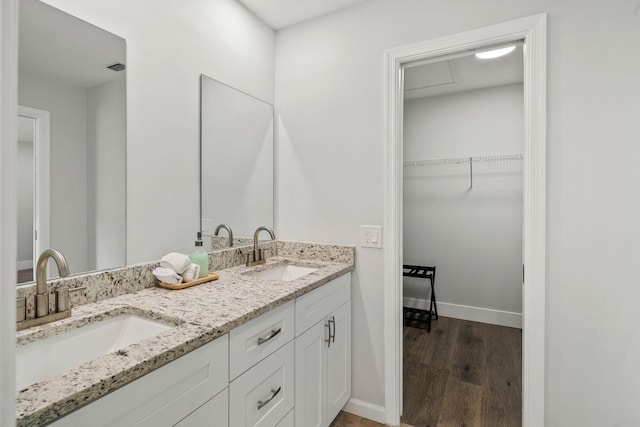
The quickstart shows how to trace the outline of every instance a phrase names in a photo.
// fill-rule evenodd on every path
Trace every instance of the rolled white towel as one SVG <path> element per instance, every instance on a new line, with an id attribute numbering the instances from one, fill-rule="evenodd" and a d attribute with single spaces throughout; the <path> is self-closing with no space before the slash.
<path id="1" fill-rule="evenodd" d="M 184 282 L 189 282 L 198 278 L 199 276 L 200 268 L 199 264 L 191 263 L 189 267 L 183 272 L 182 277 Z"/>
<path id="2" fill-rule="evenodd" d="M 152 274 L 161 281 L 167 284 L 171 284 L 174 285 L 183 283 L 183 278 L 173 270 L 169 268 L 162 267 L 158 267 L 152 271 Z"/>
<path id="3" fill-rule="evenodd" d="M 186 269 L 191 265 L 191 261 L 188 256 L 180 253 L 173 252 L 166 255 L 161 258 L 160 266 L 166 268 L 172 269 L 175 273 L 179 274 L 183 274 Z"/>

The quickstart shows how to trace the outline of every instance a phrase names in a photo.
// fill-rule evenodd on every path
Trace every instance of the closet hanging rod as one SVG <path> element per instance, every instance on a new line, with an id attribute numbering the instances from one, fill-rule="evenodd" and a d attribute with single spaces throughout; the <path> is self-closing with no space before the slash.
<path id="1" fill-rule="evenodd" d="M 501 155 L 477 156 L 450 158 L 419 160 L 403 161 L 403 167 L 419 166 L 442 165 L 450 165 L 471 163 L 484 162 L 520 161 L 523 160 L 523 154 L 505 154 Z"/>

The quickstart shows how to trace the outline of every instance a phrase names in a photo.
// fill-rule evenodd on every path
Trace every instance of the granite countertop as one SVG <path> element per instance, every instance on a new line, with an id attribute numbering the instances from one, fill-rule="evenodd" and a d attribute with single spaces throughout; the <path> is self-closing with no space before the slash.
<path id="1" fill-rule="evenodd" d="M 68 371 L 24 388 L 17 393 L 16 404 L 17 426 L 45 425 L 172 361 L 228 332 L 232 329 L 284 303 L 308 292 L 354 269 L 353 263 L 330 262 L 280 257 L 271 257 L 264 266 L 252 267 L 238 266 L 218 271 L 219 280 L 180 290 L 171 290 L 155 287 L 73 308 L 71 317 L 60 321 L 22 331 L 17 334 L 18 346 L 109 317 L 125 314 L 135 314 L 167 323 L 176 327 L 112 353 L 107 354 Z M 263 280 L 253 276 L 251 272 L 270 268 L 283 263 L 314 267 L 318 270 L 288 282 Z"/>

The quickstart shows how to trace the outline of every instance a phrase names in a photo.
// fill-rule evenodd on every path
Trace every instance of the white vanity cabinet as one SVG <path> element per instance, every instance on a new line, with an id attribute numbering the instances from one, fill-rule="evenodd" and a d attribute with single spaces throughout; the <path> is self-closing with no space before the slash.
<path id="1" fill-rule="evenodd" d="M 145 426 L 187 426 L 226 425 L 228 389 L 228 336 L 225 335 L 193 351 L 88 405 L 64 417 L 52 424 L 57 427 L 97 426 Z M 213 416 L 209 424 L 197 422 L 209 416 Z"/>
<path id="2" fill-rule="evenodd" d="M 296 400 L 295 405 L 295 425 L 303 427 L 325 427 L 329 425 L 351 396 L 351 333 L 350 274 L 347 274 L 299 298 L 296 302 L 295 377 Z"/>
<path id="3" fill-rule="evenodd" d="M 351 390 L 351 310 L 350 301 L 351 277 L 349 273 L 232 329 L 229 333 L 195 350 L 68 415 L 51 424 L 58 427 L 106 426 L 251 427 L 327 427 L 350 398 Z"/>

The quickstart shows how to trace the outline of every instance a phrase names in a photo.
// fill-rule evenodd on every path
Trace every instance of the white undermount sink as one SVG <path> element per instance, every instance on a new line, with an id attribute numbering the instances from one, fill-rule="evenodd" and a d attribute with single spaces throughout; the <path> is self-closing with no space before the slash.
<path id="1" fill-rule="evenodd" d="M 106 354 L 119 350 L 127 346 L 155 335 L 172 328 L 173 326 L 160 322 L 128 314 L 105 319 L 93 324 L 86 325 L 54 336 L 16 347 L 16 360 L 17 390 L 21 390 L 30 385 L 56 375 Z"/>
<path id="2" fill-rule="evenodd" d="M 263 270 L 254 272 L 251 274 L 254 276 L 261 279 L 277 281 L 285 281 L 285 282 L 294 280 L 313 272 L 318 268 L 287 264 L 285 265 L 281 265 Z"/>

